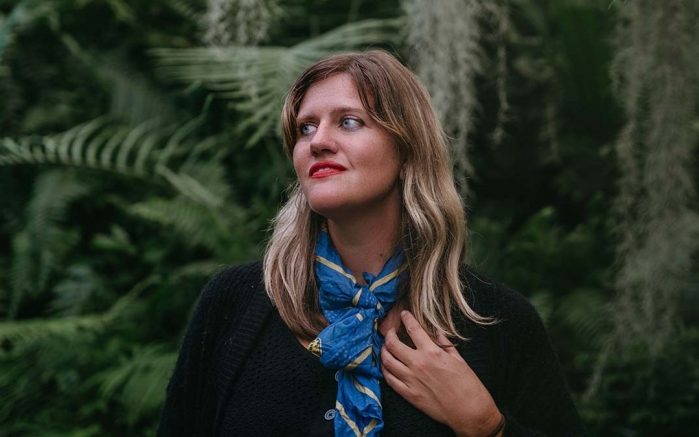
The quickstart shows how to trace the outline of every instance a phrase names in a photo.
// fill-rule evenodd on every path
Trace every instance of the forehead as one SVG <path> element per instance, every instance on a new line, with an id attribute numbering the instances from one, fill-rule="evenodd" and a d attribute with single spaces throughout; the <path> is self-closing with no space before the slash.
<path id="1" fill-rule="evenodd" d="M 332 110 L 341 107 L 362 110 L 364 109 L 357 87 L 352 77 L 346 73 L 338 73 L 315 83 L 310 86 L 304 95 L 300 103 L 297 117 L 300 118 L 306 117 L 320 111 Z"/>

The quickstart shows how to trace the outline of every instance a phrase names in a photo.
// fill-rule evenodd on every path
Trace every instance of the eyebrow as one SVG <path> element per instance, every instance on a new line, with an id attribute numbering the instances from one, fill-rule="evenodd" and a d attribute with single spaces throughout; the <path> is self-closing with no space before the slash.
<path id="1" fill-rule="evenodd" d="M 340 106 L 332 109 L 330 112 L 331 115 L 335 115 L 339 113 L 352 112 L 359 112 L 367 115 L 367 111 L 363 107 L 347 106 Z M 313 118 L 313 113 L 299 113 L 297 116 L 297 121 L 310 118 Z"/>

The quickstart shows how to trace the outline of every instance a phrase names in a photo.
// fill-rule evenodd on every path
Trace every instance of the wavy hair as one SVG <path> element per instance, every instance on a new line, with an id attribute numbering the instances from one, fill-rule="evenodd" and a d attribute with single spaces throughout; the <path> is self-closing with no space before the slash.
<path id="1" fill-rule="evenodd" d="M 455 186 L 445 135 L 437 118 L 428 93 L 413 73 L 386 51 L 372 50 L 361 53 L 341 53 L 322 59 L 305 70 L 292 86 L 285 100 L 281 115 L 285 149 L 290 155 L 297 140 L 296 118 L 305 93 L 314 84 L 336 74 L 345 73 L 353 79 L 363 106 L 374 120 L 394 136 L 403 164 L 401 178 L 401 243 L 408 263 L 409 277 L 401 301 L 433 337 L 439 330 L 452 337 L 463 338 L 458 331 L 453 315 L 455 309 L 477 324 L 491 323 L 491 319 L 480 316 L 469 306 L 465 298 L 459 272 L 466 255 L 466 224 L 463 205 Z M 267 246 L 264 261 L 264 276 L 265 288 L 284 321 L 296 335 L 313 338 L 323 328 L 313 270 L 315 241 L 324 219 L 311 209 L 298 184 L 293 184 L 289 199 L 282 207 L 273 222 L 273 232 Z"/>

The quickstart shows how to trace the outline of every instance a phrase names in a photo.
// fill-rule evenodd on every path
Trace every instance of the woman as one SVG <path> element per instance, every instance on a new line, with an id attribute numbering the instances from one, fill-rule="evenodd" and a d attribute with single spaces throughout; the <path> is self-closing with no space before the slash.
<path id="1" fill-rule="evenodd" d="M 463 208 L 453 182 L 445 139 L 427 94 L 413 74 L 385 51 L 333 55 L 309 67 L 294 83 L 283 106 L 282 121 L 286 149 L 292 157 L 298 181 L 276 219 L 264 262 L 227 269 L 215 276 L 205 288 L 186 335 L 161 418 L 159 435 L 452 435 L 475 436 L 518 435 L 580 435 L 579 420 L 542 324 L 530 304 L 518 294 L 475 274 L 465 267 L 465 222 Z"/>

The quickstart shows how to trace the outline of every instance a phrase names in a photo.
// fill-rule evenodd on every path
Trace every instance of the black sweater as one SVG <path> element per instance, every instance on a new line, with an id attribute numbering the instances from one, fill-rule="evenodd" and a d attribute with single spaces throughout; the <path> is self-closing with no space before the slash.
<path id="1" fill-rule="evenodd" d="M 261 263 L 226 268 L 213 277 L 204 288 L 183 342 L 175 370 L 170 382 L 158 432 L 158 436 L 197 436 L 240 435 L 307 435 L 331 431 L 330 423 L 323 429 L 323 420 L 309 420 L 308 427 L 302 433 L 298 427 L 275 428 L 284 417 L 317 417 L 318 413 L 306 414 L 314 408 L 323 410 L 328 401 L 326 389 L 308 402 L 294 402 L 284 394 L 298 387 L 328 387 L 328 373 L 311 363 L 287 341 L 291 337 L 264 292 Z M 460 317 L 458 327 L 469 339 L 457 344 L 458 350 L 486 387 L 507 419 L 506 436 L 566 436 L 583 434 L 578 414 L 568 392 L 557 360 L 540 319 L 530 303 L 520 294 L 464 269 L 462 277 L 468 302 L 480 315 L 495 317 L 500 322 L 489 326 L 477 326 Z M 382 436 L 454 435 L 449 429 L 431 420 L 382 383 L 385 428 Z M 264 378 L 281 368 L 278 362 L 260 358 L 269 355 L 270 348 L 292 355 L 290 366 L 298 369 L 272 400 L 268 392 L 249 392 L 256 384 L 255 378 Z M 246 413 L 258 414 L 265 405 L 269 406 L 268 420 L 256 423 L 239 419 Z M 263 369 L 267 376 L 252 372 L 250 367 L 259 368 L 261 361 L 270 365 Z M 275 346 L 265 346 L 271 339 Z"/>

